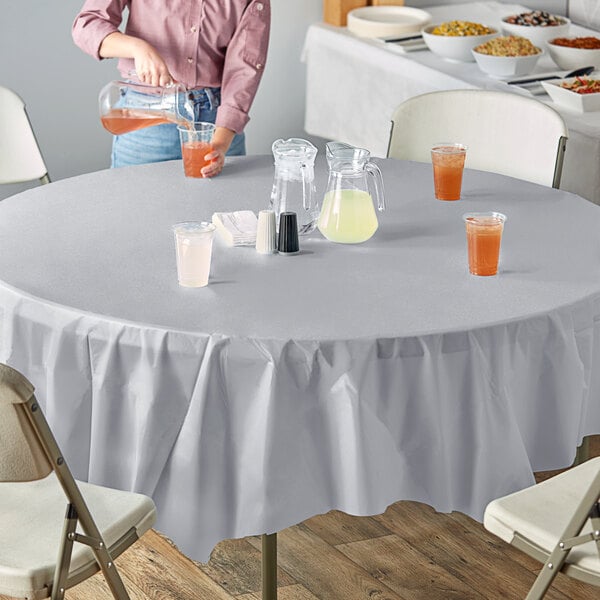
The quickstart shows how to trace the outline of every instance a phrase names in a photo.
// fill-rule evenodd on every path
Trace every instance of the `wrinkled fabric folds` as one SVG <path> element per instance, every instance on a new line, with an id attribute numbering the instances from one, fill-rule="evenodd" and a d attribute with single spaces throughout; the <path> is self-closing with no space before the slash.
<path id="1" fill-rule="evenodd" d="M 193 335 L 99 319 L 40 301 L 1 286 L 3 358 L 30 376 L 76 477 L 153 496 L 158 508 L 157 528 L 173 538 L 183 552 L 205 562 L 213 546 L 222 539 L 276 531 L 314 515 L 336 508 L 357 516 L 379 513 L 397 499 L 418 500 L 443 511 L 459 510 L 480 520 L 488 500 L 532 484 L 532 471 L 569 465 L 583 435 L 599 430 L 600 416 L 597 381 L 599 336 L 600 297 L 526 321 L 466 332 L 393 339 L 374 338 L 340 342 L 264 341 L 220 335 Z"/>

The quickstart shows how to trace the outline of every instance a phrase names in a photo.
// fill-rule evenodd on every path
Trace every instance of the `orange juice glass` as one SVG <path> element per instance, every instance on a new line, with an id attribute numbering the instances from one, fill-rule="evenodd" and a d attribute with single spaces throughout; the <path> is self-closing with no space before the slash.
<path id="1" fill-rule="evenodd" d="M 192 127 L 182 126 L 178 127 L 181 143 L 182 155 L 185 177 L 202 178 L 202 168 L 211 163 L 205 158 L 213 149 L 212 144 L 212 140 L 215 128 L 214 124 L 205 122 L 195 122 Z"/>
<path id="2" fill-rule="evenodd" d="M 468 249 L 469 270 L 471 274 L 482 276 L 492 276 L 497 274 L 502 234 L 506 216 L 496 212 L 486 213 L 468 213 L 463 216 L 466 226 L 467 245 Z"/>
<path id="3" fill-rule="evenodd" d="M 433 146 L 431 152 L 434 181 L 435 197 L 440 200 L 459 200 L 461 196 L 462 179 L 466 153 L 466 146 L 458 143 L 441 143 Z"/>

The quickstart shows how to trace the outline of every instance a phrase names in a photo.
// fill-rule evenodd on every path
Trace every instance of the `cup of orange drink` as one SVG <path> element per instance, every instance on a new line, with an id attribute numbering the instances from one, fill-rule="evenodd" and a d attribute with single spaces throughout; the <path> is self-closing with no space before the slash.
<path id="1" fill-rule="evenodd" d="M 474 275 L 485 276 L 492 276 L 497 274 L 502 235 L 506 216 L 497 212 L 484 212 L 482 213 L 468 213 L 463 216 L 466 228 L 469 268 L 469 272 Z"/>
<path id="2" fill-rule="evenodd" d="M 434 181 L 435 197 L 440 200 L 459 200 L 461 195 L 462 180 L 467 147 L 459 143 L 439 143 L 432 147 L 431 152 Z"/>
<path id="3" fill-rule="evenodd" d="M 215 128 L 214 124 L 206 122 L 196 122 L 183 125 L 178 127 L 180 137 L 183 163 L 185 176 L 188 177 L 199 178 L 203 177 L 201 170 L 212 161 L 206 160 L 205 156 L 213 151 L 212 140 Z"/>

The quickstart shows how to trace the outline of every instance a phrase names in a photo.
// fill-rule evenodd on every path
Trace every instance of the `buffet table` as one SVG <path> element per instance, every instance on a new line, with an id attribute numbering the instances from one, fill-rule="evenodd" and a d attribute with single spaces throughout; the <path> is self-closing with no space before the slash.
<path id="1" fill-rule="evenodd" d="M 204 562 L 219 540 L 277 531 L 333 508 L 357 515 L 379 514 L 398 499 L 423 501 L 441 511 L 461 511 L 480 519 L 488 501 L 533 483 L 533 471 L 569 466 L 584 435 L 600 432 L 600 208 L 574 195 L 489 173 L 466 170 L 461 202 L 435 201 L 430 165 L 381 159 L 388 207 L 373 238 L 360 246 L 328 243 L 318 232 L 302 239 L 299 256 L 259 255 L 252 247 L 228 247 L 216 238 L 209 286 L 183 289 L 177 283 L 172 223 L 209 219 L 214 211 L 266 208 L 273 180 L 272 156 L 229 159 L 223 174 L 212 180 L 185 179 L 180 161 L 102 171 L 35 188 L 0 202 L 0 360 L 20 370 L 33 382 L 53 430 L 75 474 L 80 479 L 151 495 L 158 508 L 157 526 L 189 556 Z M 489 278 L 468 275 L 463 212 L 494 209 L 508 215 L 498 276 Z M 316 187 L 322 194 L 327 176 L 324 156 L 316 157 Z"/>
<path id="2" fill-rule="evenodd" d="M 396 106 L 410 97 L 438 90 L 472 88 L 492 89 L 526 94 L 530 93 L 493 79 L 480 71 L 476 63 L 451 63 L 426 50 L 403 54 L 392 45 L 365 38 L 358 38 L 343 28 L 316 23 L 308 29 L 303 58 L 306 64 L 307 82 L 305 129 L 310 134 L 367 148 L 376 156 L 386 156 L 392 113 Z M 600 205 L 600 112 L 576 113 L 555 106 L 547 95 L 535 96 L 557 109 L 568 125 L 569 135 L 561 186 Z M 501 17 L 526 11 L 526 7 L 495 2 L 476 2 L 472 3 L 430 7 L 425 9 L 433 15 L 433 24 L 455 19 L 471 20 L 500 28 Z M 546 54 L 539 61 L 533 73 L 555 72 L 559 69 Z M 572 24 L 571 35 L 598 35 L 598 33 Z"/>

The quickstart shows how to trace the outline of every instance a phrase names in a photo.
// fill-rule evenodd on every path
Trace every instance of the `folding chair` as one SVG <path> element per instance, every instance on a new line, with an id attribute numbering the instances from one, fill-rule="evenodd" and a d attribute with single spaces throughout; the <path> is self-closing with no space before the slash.
<path id="1" fill-rule="evenodd" d="M 34 395 L 34 388 L 24 376 L 10 367 L 0 364 L 0 594 L 34 600 L 50 597 L 54 600 L 64 599 L 65 590 L 81 582 L 101 569 L 115 600 L 125 600 L 129 598 L 113 560 L 153 526 L 157 514 L 153 501 L 147 496 L 75 481 L 71 473 Z"/>
<path id="2" fill-rule="evenodd" d="M 388 148 L 388 157 L 423 162 L 431 162 L 430 151 L 432 145 L 443 142 L 458 142 L 467 145 L 466 167 L 486 171 L 498 173 L 520 179 L 559 188 L 568 133 L 567 127 L 561 115 L 552 108 L 535 99 L 512 93 L 487 90 L 466 89 L 434 92 L 413 97 L 398 105 L 392 117 L 392 126 Z"/>
<path id="3" fill-rule="evenodd" d="M 15 92 L 5 87 L 0 86 L 0 184 L 28 182 L 37 179 L 43 184 L 50 183 L 48 171 L 37 142 L 25 108 L 25 103 Z"/>
<path id="4" fill-rule="evenodd" d="M 600 587 L 600 456 L 566 471 L 548 480 L 510 495 L 493 501 L 487 506 L 484 517 L 484 526 L 491 532 L 544 564 L 542 569 L 525 600 L 537 600 L 542 599 L 558 572 Z"/>

